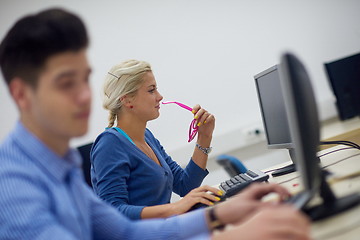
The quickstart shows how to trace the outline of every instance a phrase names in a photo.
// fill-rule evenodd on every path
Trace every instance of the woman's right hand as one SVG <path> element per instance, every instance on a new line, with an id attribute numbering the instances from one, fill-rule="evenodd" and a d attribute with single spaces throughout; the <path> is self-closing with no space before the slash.
<path id="1" fill-rule="evenodd" d="M 200 187 L 196 188 L 191 191 L 180 200 L 172 204 L 174 208 L 174 213 L 177 214 L 181 214 L 186 212 L 197 203 L 201 203 L 209 206 L 214 205 L 214 202 L 216 202 L 220 201 L 220 197 L 224 194 L 223 193 L 222 191 L 216 188 L 208 186 L 209 185 L 205 185 Z"/>

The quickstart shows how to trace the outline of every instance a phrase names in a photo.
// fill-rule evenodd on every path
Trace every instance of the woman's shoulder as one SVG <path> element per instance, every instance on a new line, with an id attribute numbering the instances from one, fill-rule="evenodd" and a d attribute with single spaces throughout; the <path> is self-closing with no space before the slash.
<path id="1" fill-rule="evenodd" d="M 97 136 L 96 140 L 101 139 L 107 139 L 111 138 L 109 139 L 117 138 L 117 132 L 112 128 L 107 128 Z"/>
<path id="2" fill-rule="evenodd" d="M 153 133 L 147 128 L 145 130 L 145 136 L 154 137 Z"/>
<path id="3" fill-rule="evenodd" d="M 121 155 L 121 156 L 125 156 L 129 154 L 129 152 L 137 152 L 134 149 L 133 144 L 121 134 L 119 133 L 114 129 L 106 129 L 105 131 L 99 134 L 94 143 L 91 150 L 91 154 L 94 158 L 95 157 L 100 154 L 101 155 L 105 154 L 105 155 L 109 156 L 110 155 L 117 158 Z"/>
<path id="4" fill-rule="evenodd" d="M 147 128 L 145 130 L 145 138 L 153 142 L 158 142 L 157 138 L 156 138 L 152 132 Z"/>
<path id="5" fill-rule="evenodd" d="M 112 128 L 108 128 L 98 135 L 94 143 L 94 145 L 100 145 L 104 144 L 106 145 L 110 145 L 121 142 L 126 142 L 128 141 L 123 135 Z"/>

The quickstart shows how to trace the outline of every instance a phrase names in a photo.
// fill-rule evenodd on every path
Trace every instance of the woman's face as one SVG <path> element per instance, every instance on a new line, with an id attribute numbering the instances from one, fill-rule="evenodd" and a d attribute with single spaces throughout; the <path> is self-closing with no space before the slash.
<path id="1" fill-rule="evenodd" d="M 160 102 L 163 98 L 161 94 L 158 92 L 157 87 L 156 81 L 152 72 L 147 72 L 144 76 L 144 82 L 137 92 L 132 101 L 133 109 L 134 113 L 142 120 L 147 121 L 155 119 L 159 117 Z"/>

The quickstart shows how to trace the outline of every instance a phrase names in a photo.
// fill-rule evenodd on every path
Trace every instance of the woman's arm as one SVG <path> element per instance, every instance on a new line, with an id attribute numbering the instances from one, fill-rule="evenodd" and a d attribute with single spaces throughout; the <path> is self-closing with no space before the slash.
<path id="1" fill-rule="evenodd" d="M 129 205 L 129 195 L 127 181 L 130 176 L 130 160 L 128 154 L 124 149 L 127 145 L 126 140 L 123 142 L 114 134 L 105 132 L 98 137 L 94 143 L 91 153 L 91 160 L 93 169 L 91 173 L 94 180 L 93 183 L 93 187 L 96 194 L 102 199 L 109 203 L 131 219 L 140 219 L 141 212 L 144 206 L 137 206 Z"/>
<path id="2" fill-rule="evenodd" d="M 194 117 L 197 121 L 198 130 L 197 145 L 194 150 L 192 157 L 193 161 L 200 167 L 203 169 L 206 169 L 207 162 L 208 158 L 208 154 L 204 153 L 200 148 L 207 148 L 211 147 L 212 136 L 215 126 L 215 117 L 204 109 L 199 106 L 201 105 L 197 105 L 193 107 Z"/>
<path id="3" fill-rule="evenodd" d="M 160 205 L 142 208 L 141 217 L 142 219 L 149 218 L 164 218 L 169 217 L 187 212 L 191 207 L 198 203 L 202 203 L 210 206 L 214 205 L 214 202 L 220 201 L 219 196 L 223 195 L 219 189 L 215 188 L 205 185 L 194 189 L 190 192 L 182 199 L 174 203 Z M 210 191 L 214 194 L 209 194 Z"/>

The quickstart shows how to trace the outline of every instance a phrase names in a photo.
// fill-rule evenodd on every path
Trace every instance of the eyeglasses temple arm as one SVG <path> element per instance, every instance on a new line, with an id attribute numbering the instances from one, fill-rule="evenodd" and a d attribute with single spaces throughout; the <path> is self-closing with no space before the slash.
<path id="1" fill-rule="evenodd" d="M 162 104 L 165 104 L 174 103 L 181 107 L 190 111 L 192 111 L 192 108 L 184 104 L 177 102 L 162 102 Z"/>

